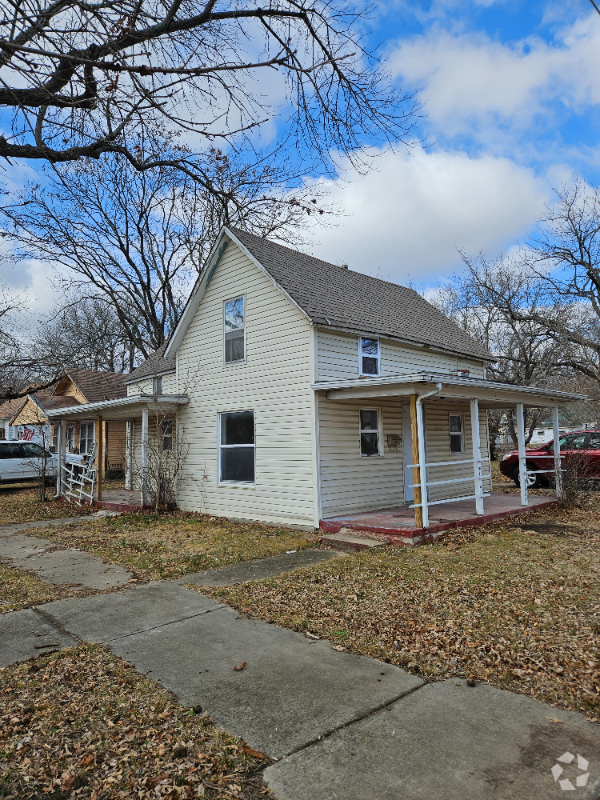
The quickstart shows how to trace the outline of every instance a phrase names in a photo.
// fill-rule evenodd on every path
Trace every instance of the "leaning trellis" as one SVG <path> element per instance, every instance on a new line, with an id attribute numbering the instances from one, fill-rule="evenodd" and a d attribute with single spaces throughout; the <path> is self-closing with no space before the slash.
<path id="1" fill-rule="evenodd" d="M 81 464 L 61 464 L 64 495 L 69 502 L 74 502 L 81 506 L 85 503 L 92 505 L 94 498 L 94 488 L 96 477 L 96 469 L 95 469 L 97 450 L 97 443 L 94 443 L 90 451 L 82 460 Z"/>

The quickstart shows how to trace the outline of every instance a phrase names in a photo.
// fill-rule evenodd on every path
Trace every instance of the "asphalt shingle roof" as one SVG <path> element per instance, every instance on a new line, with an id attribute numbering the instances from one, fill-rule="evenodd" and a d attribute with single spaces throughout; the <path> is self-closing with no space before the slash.
<path id="1" fill-rule="evenodd" d="M 163 357 L 167 344 L 166 341 L 158 350 L 153 353 L 137 368 L 125 377 L 127 383 L 172 371 L 176 369 L 175 358 L 168 359 Z"/>
<path id="2" fill-rule="evenodd" d="M 129 377 L 123 373 L 99 372 L 83 369 L 73 369 L 66 372 L 85 397 L 88 403 L 96 402 L 115 399 L 127 396 L 127 391 L 124 383 L 125 379 Z"/>
<path id="3" fill-rule="evenodd" d="M 379 279 L 332 264 L 238 229 L 231 228 L 232 232 L 274 279 L 316 324 L 394 338 L 443 349 L 474 358 L 489 359 L 490 353 L 466 332 L 412 289 Z"/>

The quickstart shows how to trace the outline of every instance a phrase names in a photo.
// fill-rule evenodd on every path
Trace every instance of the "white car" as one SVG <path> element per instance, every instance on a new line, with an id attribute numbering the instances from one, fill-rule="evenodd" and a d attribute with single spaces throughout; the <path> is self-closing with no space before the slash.
<path id="1" fill-rule="evenodd" d="M 0 483 L 11 482 L 40 478 L 44 454 L 47 459 L 46 466 L 46 477 L 55 477 L 57 470 L 57 456 L 46 451 L 38 444 L 33 442 L 13 441 L 0 441 Z"/>

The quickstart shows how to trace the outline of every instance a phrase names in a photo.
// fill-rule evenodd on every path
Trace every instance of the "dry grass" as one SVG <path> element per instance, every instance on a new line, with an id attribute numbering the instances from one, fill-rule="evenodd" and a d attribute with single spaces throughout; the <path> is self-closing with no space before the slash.
<path id="1" fill-rule="evenodd" d="M 136 673 L 131 666 L 99 646 L 85 645 L 0 670 L 0 797 L 17 800 L 84 798 L 104 799 L 129 798 L 144 800 L 160 798 L 241 798 L 255 800 L 268 796 L 260 772 L 268 762 L 262 755 L 245 747 L 242 741 L 216 730 L 199 709 L 184 709 L 164 688 Z"/>
<path id="2" fill-rule="evenodd" d="M 37 494 L 38 490 L 30 484 L 0 486 L 0 525 L 14 524 L 31 521 L 82 516 L 97 512 L 98 509 L 87 506 L 81 507 L 57 500 L 52 499 L 55 490 L 51 487 L 47 487 L 45 504 L 40 502 Z"/>
<path id="3" fill-rule="evenodd" d="M 110 562 L 119 564 L 143 580 L 169 579 L 194 572 L 281 553 L 287 550 L 298 550 L 314 545 L 315 537 L 307 538 L 308 534 L 256 524 L 235 524 L 224 519 L 180 513 L 164 516 L 139 513 L 106 518 L 46 529 L 36 529 L 35 535 L 47 538 L 60 546 L 73 547 L 99 556 Z"/>
<path id="4" fill-rule="evenodd" d="M 600 718 L 600 528 L 598 524 L 600 502 L 593 498 L 588 508 L 568 512 L 558 508 L 529 515 L 517 524 L 504 521 L 486 526 L 449 532 L 434 544 L 413 549 L 391 547 L 334 560 L 273 579 L 213 591 L 213 595 L 249 615 L 322 636 L 352 652 L 385 659 L 434 681 L 459 674 L 469 676 L 567 708 L 584 711 L 592 720 Z"/>

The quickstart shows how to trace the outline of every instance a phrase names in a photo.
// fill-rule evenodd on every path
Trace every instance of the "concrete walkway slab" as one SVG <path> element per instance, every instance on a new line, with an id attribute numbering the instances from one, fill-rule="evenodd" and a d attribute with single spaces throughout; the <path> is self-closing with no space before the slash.
<path id="1" fill-rule="evenodd" d="M 0 615 L 0 668 L 55 650 L 73 646 L 77 644 L 77 640 L 67 633 L 59 629 L 32 609 L 24 609 Z M 52 644 L 56 643 L 57 647 L 45 647 Z"/>
<path id="2" fill-rule="evenodd" d="M 72 598 L 50 602 L 39 607 L 40 611 L 51 621 L 84 640 L 95 643 L 103 643 L 205 613 L 222 607 L 217 602 L 194 591 L 188 590 L 171 582 L 154 582 L 124 591 L 81 598 Z"/>
<path id="3" fill-rule="evenodd" d="M 186 575 L 179 579 L 177 583 L 213 587 L 230 586 L 249 581 L 266 579 L 302 567 L 323 562 L 341 554 L 324 550 L 302 550 L 291 553 L 282 554 L 262 559 L 238 563 L 229 566 Z"/>
<path id="4" fill-rule="evenodd" d="M 0 538 L 0 558 L 5 559 L 10 559 L 22 561 L 31 555 L 44 552 L 48 549 L 54 547 L 53 543 L 41 538 L 18 534 L 8 537 Z"/>
<path id="5" fill-rule="evenodd" d="M 572 796 L 582 800 L 596 800 L 600 795 L 600 726 L 587 722 L 577 713 L 560 711 L 525 697 L 482 685 L 471 688 L 463 681 L 451 680 L 425 686 L 394 704 L 390 710 L 385 709 L 270 767 L 265 772 L 266 783 L 279 800 L 430 800 L 548 800 Z M 565 752 L 581 756 L 589 763 L 589 776 L 586 786 L 577 787 L 576 779 L 588 771 L 578 769 L 576 757 L 570 764 L 558 764 L 564 770 L 556 782 L 551 770 Z M 570 780 L 573 789 L 560 785 L 560 780 Z"/>
<path id="6" fill-rule="evenodd" d="M 22 523 L 18 523 L 0 526 L 0 538 L 12 535 L 21 531 L 33 528 L 40 528 L 58 526 L 71 524 L 83 521 L 92 521 L 98 517 L 97 513 L 92 515 L 44 520 L 33 521 Z"/>
<path id="7" fill-rule="evenodd" d="M 132 663 L 139 672 L 146 673 L 175 693 L 182 704 L 188 706 L 201 705 L 219 726 L 240 736 L 251 746 L 275 758 L 280 758 L 373 711 L 420 686 L 422 681 L 397 667 L 369 658 L 335 651 L 326 641 L 312 641 L 301 634 L 262 622 L 241 617 L 234 610 L 224 607 L 219 610 L 110 643 L 112 651 Z M 245 669 L 233 669 L 245 662 Z"/>

